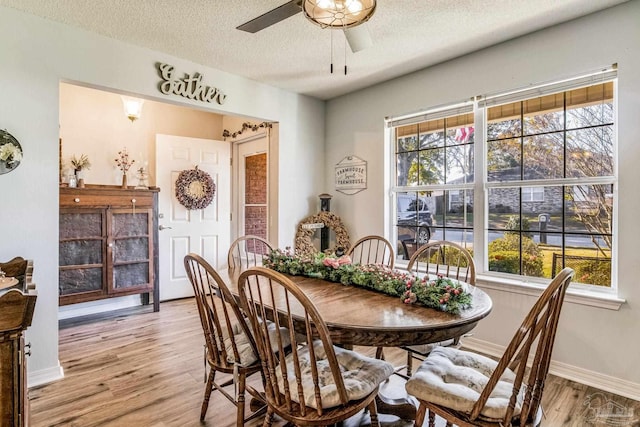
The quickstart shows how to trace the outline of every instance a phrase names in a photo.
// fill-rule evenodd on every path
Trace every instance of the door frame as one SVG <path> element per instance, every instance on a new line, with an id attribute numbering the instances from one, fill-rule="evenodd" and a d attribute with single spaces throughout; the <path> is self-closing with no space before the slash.
<path id="1" fill-rule="evenodd" d="M 232 241 L 244 235 L 245 225 L 243 220 L 244 216 L 241 210 L 241 197 L 245 194 L 241 184 L 241 177 L 244 173 L 244 162 L 240 159 L 239 149 L 242 144 L 254 142 L 264 139 L 263 147 L 254 153 L 256 154 L 265 153 L 267 157 L 267 221 L 266 240 L 269 242 L 273 232 L 272 221 L 272 193 L 271 164 L 272 164 L 270 147 L 272 142 L 272 133 L 268 127 L 265 130 L 250 136 L 232 141 L 232 159 L 231 210 L 232 214 L 231 225 L 231 239 Z"/>

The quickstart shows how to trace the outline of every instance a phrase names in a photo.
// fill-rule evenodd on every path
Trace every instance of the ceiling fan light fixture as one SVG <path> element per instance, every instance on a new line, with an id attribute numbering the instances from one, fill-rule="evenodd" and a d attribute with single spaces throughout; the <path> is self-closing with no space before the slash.
<path id="1" fill-rule="evenodd" d="M 334 28 L 343 29 L 357 26 L 369 20 L 375 11 L 376 5 L 376 0 L 304 0 L 302 9 L 305 17 L 315 24 L 323 28 Z"/>

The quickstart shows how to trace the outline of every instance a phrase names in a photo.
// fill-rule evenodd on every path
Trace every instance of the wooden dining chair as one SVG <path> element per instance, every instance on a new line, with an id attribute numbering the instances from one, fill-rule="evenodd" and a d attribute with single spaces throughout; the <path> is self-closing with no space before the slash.
<path id="1" fill-rule="evenodd" d="M 392 244 L 382 236 L 370 235 L 360 239 L 351 246 L 347 253 L 354 264 L 380 264 L 392 268 L 394 267 L 395 259 L 395 255 Z"/>
<path id="2" fill-rule="evenodd" d="M 295 283 L 280 273 L 261 267 L 254 267 L 242 273 L 238 282 L 241 304 L 250 319 L 262 363 L 265 380 L 265 394 L 268 408 L 264 426 L 270 426 L 274 414 L 295 425 L 330 425 L 349 418 L 364 408 L 368 408 L 371 418 L 371 425 L 378 426 L 375 398 L 380 384 L 392 374 L 394 369 L 392 365 L 384 361 L 366 357 L 354 352 L 334 346 L 327 327 L 314 305 Z M 282 343 L 274 342 L 268 333 L 263 319 L 271 319 L 280 327 L 285 327 L 290 331 L 291 353 L 285 356 Z M 303 335 L 303 342 L 299 342 L 297 334 Z"/>
<path id="3" fill-rule="evenodd" d="M 435 415 L 447 420 L 447 426 L 456 425 L 463 427 L 478 426 L 486 427 L 539 426 L 542 416 L 541 401 L 546 377 L 548 372 L 560 314 L 567 288 L 574 274 L 573 269 L 565 268 L 556 276 L 531 309 L 498 362 L 478 354 L 449 347 L 440 347 L 433 350 L 406 384 L 406 391 L 417 398 L 420 403 L 414 426 L 422 426 L 427 410 L 429 418 L 429 427 L 435 427 Z M 533 354 L 533 363 L 528 369 L 527 362 Z"/>
<path id="4" fill-rule="evenodd" d="M 261 371 L 261 366 L 256 345 L 249 326 L 235 299 L 219 275 L 211 265 L 201 257 L 195 254 L 187 254 L 184 259 L 185 270 L 194 290 L 195 299 L 205 339 L 205 357 L 209 370 L 201 411 L 200 420 L 204 421 L 212 391 L 217 390 L 237 407 L 236 425 L 240 427 L 247 421 L 261 415 L 260 411 L 254 413 L 245 419 L 245 391 L 249 391 L 255 398 L 260 398 L 259 394 L 246 384 L 246 378 Z M 230 379 L 222 383 L 217 383 L 215 377 L 217 372 L 231 375 Z M 232 384 L 234 389 L 226 390 Z"/>
<path id="5" fill-rule="evenodd" d="M 463 247 L 453 242 L 447 241 L 435 241 L 420 247 L 411 257 L 407 266 L 407 271 L 418 274 L 426 273 L 434 277 L 439 274 L 475 286 L 476 282 L 475 264 L 472 255 Z M 407 376 L 411 376 L 413 359 L 423 360 L 433 349 L 439 346 L 459 346 L 460 336 L 450 340 L 428 344 L 402 347 L 407 353 L 407 365 L 406 372 Z"/>
<path id="6" fill-rule="evenodd" d="M 228 252 L 228 266 L 230 269 L 239 268 L 248 268 L 254 266 L 262 266 L 262 261 L 270 254 L 272 247 L 268 241 L 260 237 L 252 235 L 246 235 L 238 238 L 232 243 Z"/>

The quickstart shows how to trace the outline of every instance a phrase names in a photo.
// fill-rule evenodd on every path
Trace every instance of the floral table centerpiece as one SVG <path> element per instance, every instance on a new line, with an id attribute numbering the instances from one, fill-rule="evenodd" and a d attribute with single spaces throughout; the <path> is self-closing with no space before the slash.
<path id="1" fill-rule="evenodd" d="M 472 302 L 472 296 L 459 282 L 441 275 L 431 278 L 427 275 L 420 277 L 405 271 L 400 271 L 376 264 L 361 265 L 351 263 L 351 259 L 347 255 L 340 256 L 318 253 L 310 258 L 303 258 L 292 253 L 289 247 L 284 250 L 274 249 L 263 262 L 264 266 L 279 272 L 292 275 L 299 275 L 318 278 L 333 282 L 356 286 L 384 293 L 388 295 L 402 298 L 403 302 L 407 304 L 415 303 L 449 313 L 458 313 L 462 309 L 470 307 Z"/>

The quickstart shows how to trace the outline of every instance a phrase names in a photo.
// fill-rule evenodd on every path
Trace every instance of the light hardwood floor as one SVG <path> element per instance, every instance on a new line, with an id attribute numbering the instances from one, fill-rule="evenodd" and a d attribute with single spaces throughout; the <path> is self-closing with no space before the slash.
<path id="1" fill-rule="evenodd" d="M 62 380 L 30 390 L 31 404 L 31 421 L 33 427 L 85 427 L 100 426 L 169 427 L 208 426 L 223 427 L 235 425 L 235 407 L 215 391 L 211 399 L 205 423 L 198 422 L 204 389 L 203 376 L 203 338 L 195 303 L 190 299 L 162 303 L 159 313 L 146 308 L 64 321 L 60 326 L 60 361 L 66 374 Z M 542 426 L 640 426 L 640 403 L 550 375 L 543 400 L 546 416 Z M 597 403 L 610 403 L 636 415 L 629 422 L 616 424 L 614 418 L 599 418 L 589 421 L 597 414 L 592 408 Z M 386 349 L 387 360 L 399 365 L 403 363 L 405 353 L 395 349 Z M 409 426 L 407 422 L 383 416 L 381 421 L 387 426 Z M 344 424 L 349 427 L 368 423 L 364 416 Z M 392 394 L 403 387 L 395 376 L 390 388 Z M 356 348 L 373 355 L 375 349 Z M 260 421 L 252 421 L 248 426 L 259 426 Z M 593 405 L 584 404 L 591 395 Z"/>

